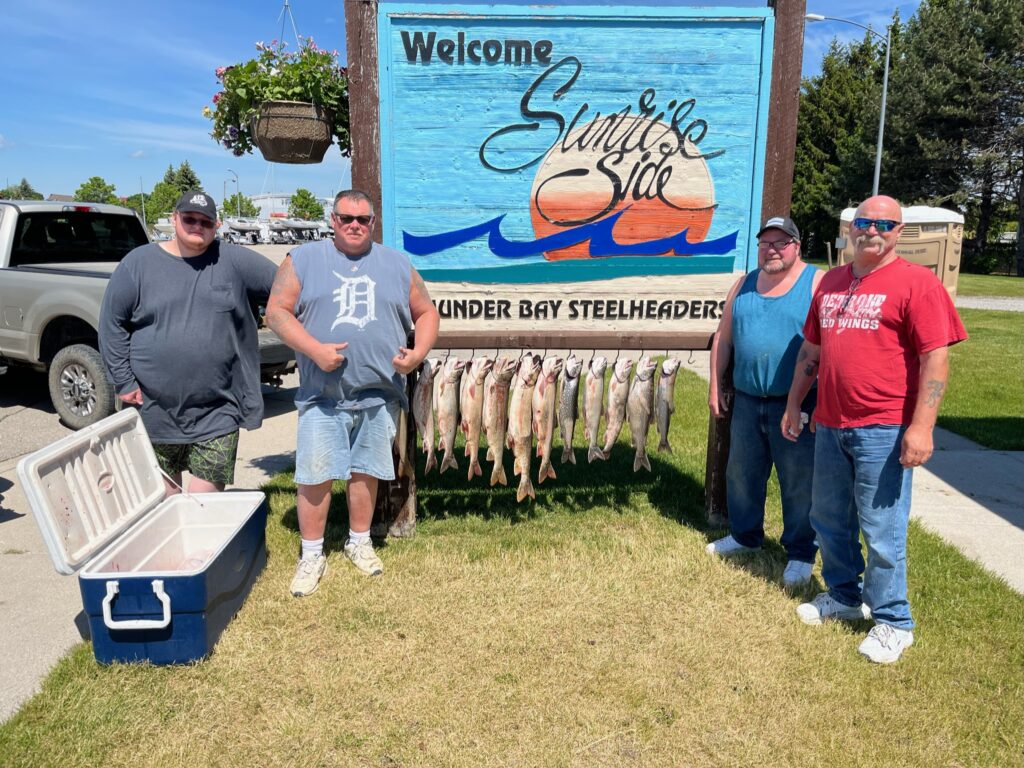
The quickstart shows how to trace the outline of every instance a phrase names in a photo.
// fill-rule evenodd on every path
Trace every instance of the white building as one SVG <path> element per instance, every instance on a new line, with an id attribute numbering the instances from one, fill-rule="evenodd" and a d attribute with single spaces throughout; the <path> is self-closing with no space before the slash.
<path id="1" fill-rule="evenodd" d="M 281 193 L 269 193 L 267 194 L 254 195 L 250 197 L 253 204 L 259 209 L 258 218 L 262 221 L 267 221 L 272 218 L 287 217 L 292 195 Z M 324 213 L 323 217 L 325 221 L 329 219 L 333 198 L 316 198 L 322 204 Z"/>

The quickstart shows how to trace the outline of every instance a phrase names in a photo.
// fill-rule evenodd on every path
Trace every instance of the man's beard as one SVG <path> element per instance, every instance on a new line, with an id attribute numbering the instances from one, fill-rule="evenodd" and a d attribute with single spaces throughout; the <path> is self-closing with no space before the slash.
<path id="1" fill-rule="evenodd" d="M 786 271 L 792 267 L 795 261 L 787 263 L 784 259 L 773 260 L 767 260 L 761 269 L 768 274 L 777 274 Z"/>

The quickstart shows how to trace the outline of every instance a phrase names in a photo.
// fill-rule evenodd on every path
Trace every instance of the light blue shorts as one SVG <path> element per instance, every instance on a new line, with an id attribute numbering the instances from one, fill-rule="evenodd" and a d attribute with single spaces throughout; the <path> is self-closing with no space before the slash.
<path id="1" fill-rule="evenodd" d="M 343 410 L 332 407 L 313 405 L 300 408 L 298 422 L 295 483 L 303 485 L 315 485 L 334 479 L 348 480 L 353 473 L 366 474 L 382 480 L 395 479 L 391 445 L 396 435 L 400 407 L 396 402 L 360 410 Z"/>

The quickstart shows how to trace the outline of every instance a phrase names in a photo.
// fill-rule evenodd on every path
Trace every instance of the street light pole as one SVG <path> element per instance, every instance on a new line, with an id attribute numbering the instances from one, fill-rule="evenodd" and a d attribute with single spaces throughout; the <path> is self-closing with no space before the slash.
<path id="1" fill-rule="evenodd" d="M 236 202 L 237 214 L 238 218 L 241 218 L 240 211 L 240 195 L 239 178 L 237 173 L 231 169 L 227 169 L 234 177 L 236 185 Z"/>
<path id="2" fill-rule="evenodd" d="M 817 22 L 827 20 L 850 24 L 865 30 L 870 34 L 885 42 L 886 53 L 883 77 L 883 88 L 881 101 L 872 192 L 872 196 L 878 195 L 885 123 L 890 59 L 892 23 L 887 28 L 887 33 L 885 37 L 869 27 L 849 19 L 826 16 L 820 14 L 806 13 L 805 20 L 811 22 Z"/>

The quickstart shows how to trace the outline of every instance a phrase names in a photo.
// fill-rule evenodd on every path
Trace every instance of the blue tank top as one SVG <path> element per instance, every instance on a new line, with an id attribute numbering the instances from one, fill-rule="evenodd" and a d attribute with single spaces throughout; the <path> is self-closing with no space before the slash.
<path id="1" fill-rule="evenodd" d="M 392 362 L 400 347 L 406 346 L 408 333 L 413 328 L 409 303 L 411 265 L 407 255 L 373 242 L 369 253 L 353 259 L 336 249 L 331 238 L 300 245 L 290 251 L 295 272 L 302 285 L 295 314 L 306 330 L 321 342 L 349 343 L 341 353 L 347 358 L 338 369 L 325 373 L 307 356 L 296 353 L 301 382 L 295 400 L 297 406 L 319 404 L 357 410 L 397 401 L 406 410 L 405 376 L 395 371 Z"/>
<path id="2" fill-rule="evenodd" d="M 796 282 L 785 295 L 770 297 L 759 294 L 755 288 L 760 270 L 753 270 L 744 280 L 734 300 L 732 308 L 732 335 L 734 354 L 734 384 L 736 389 L 753 396 L 784 396 L 789 392 L 798 352 L 804 340 L 802 331 L 812 298 L 812 285 L 817 268 L 807 265 Z"/>

